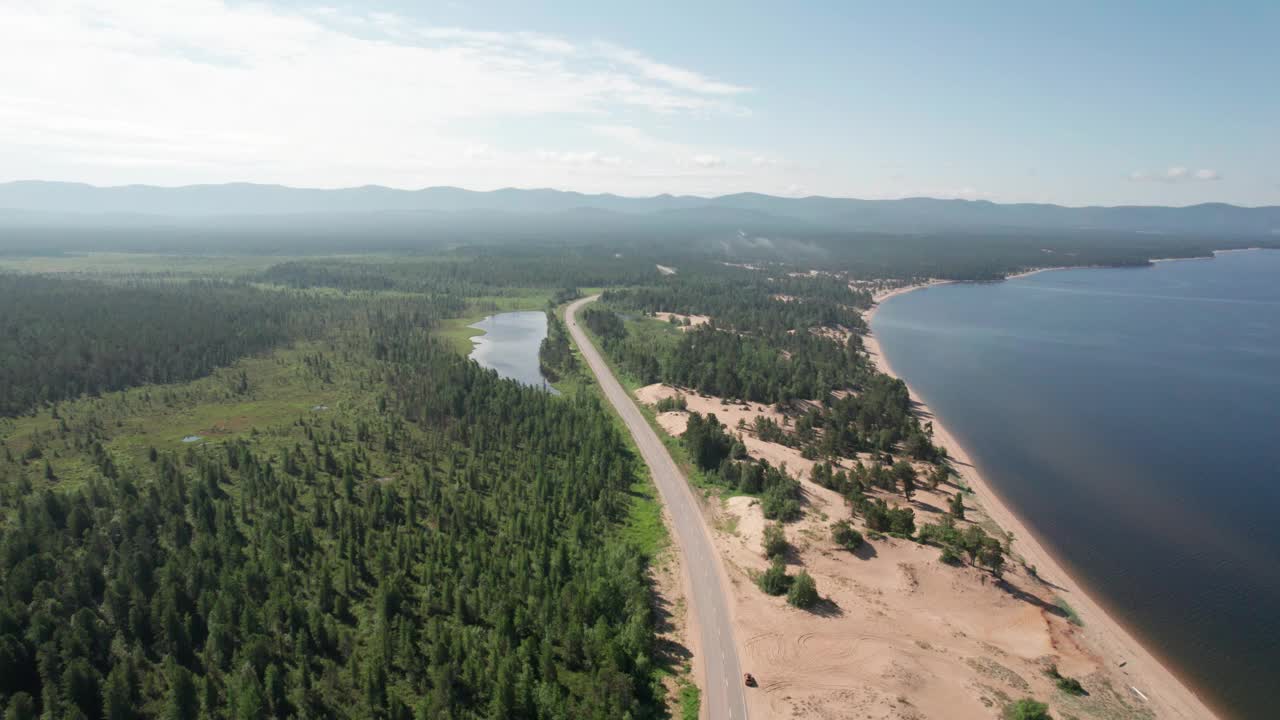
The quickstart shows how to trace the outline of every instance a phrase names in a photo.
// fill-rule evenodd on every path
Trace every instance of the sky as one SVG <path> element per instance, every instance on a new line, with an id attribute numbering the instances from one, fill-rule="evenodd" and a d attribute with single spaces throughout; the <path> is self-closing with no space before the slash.
<path id="1" fill-rule="evenodd" d="M 629 195 L 761 193 L 879 198 L 926 196 L 1067 204 L 1280 204 L 1280 2 L 1083 2 L 694 2 L 664 3 L 536 2 L 230 2 L 215 0 L 0 0 L 0 181 L 31 179 L 77 181 L 100 185 L 253 182 L 312 187 L 386 186 L 539 187 Z"/>

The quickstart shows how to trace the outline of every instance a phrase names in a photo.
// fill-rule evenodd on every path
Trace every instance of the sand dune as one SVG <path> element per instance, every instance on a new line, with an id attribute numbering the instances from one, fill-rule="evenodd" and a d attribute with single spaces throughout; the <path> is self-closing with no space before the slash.
<path id="1" fill-rule="evenodd" d="M 941 564 L 939 549 L 893 538 L 873 539 L 856 554 L 839 549 L 830 539 L 830 524 L 851 514 L 842 497 L 807 480 L 811 465 L 797 450 L 761 440 L 736 428 L 739 418 L 749 427 L 758 414 L 786 422 L 776 409 L 756 403 L 732 403 L 655 384 L 636 392 L 643 403 L 683 393 L 690 410 L 713 413 L 741 436 L 751 456 L 786 466 L 803 482 L 805 517 L 785 527 L 792 549 L 786 557 L 791 573 L 803 568 L 814 576 L 824 600 L 815 612 L 798 610 L 758 590 L 752 576 L 768 567 L 760 547 L 765 521 L 757 500 L 744 496 L 709 501 L 705 511 L 712 516 L 713 540 L 727 563 L 743 668 L 755 675 L 761 686 L 747 695 L 752 717 L 992 719 L 1007 702 L 1028 696 L 1049 702 L 1055 717 L 1097 718 L 1212 717 L 1165 711 L 1165 706 L 1145 703 L 1128 689 L 1136 681 L 1153 688 L 1147 677 L 1137 679 L 1091 639 L 1092 629 L 1075 626 L 1053 605 L 1057 591 L 1012 562 L 1001 582 L 982 569 Z M 921 489 L 912 503 L 919 524 L 937 520 L 954 488 L 944 486 L 937 492 Z M 1055 663 L 1065 675 L 1079 678 L 1090 695 L 1073 697 L 1059 691 L 1044 671 Z M 687 412 L 665 412 L 657 420 L 669 434 L 683 433 Z M 966 516 L 996 533 L 997 527 L 976 502 L 969 501 Z M 904 504 L 902 497 L 882 495 L 892 504 Z"/>

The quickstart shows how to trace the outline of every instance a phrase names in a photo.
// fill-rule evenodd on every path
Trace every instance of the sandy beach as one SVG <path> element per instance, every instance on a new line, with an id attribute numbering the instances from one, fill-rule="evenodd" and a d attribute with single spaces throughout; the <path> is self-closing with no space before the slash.
<path id="1" fill-rule="evenodd" d="M 1082 720 L 1146 720 L 1168 716 L 1130 689 L 1135 682 L 1053 604 L 1059 590 L 1012 563 L 998 583 L 983 569 L 943 564 L 937 547 L 880 535 L 852 554 L 834 544 L 830 524 L 849 515 L 848 503 L 839 493 L 813 483 L 808 474 L 816 461 L 804 458 L 799 449 L 761 440 L 750 428 L 761 415 L 786 426 L 792 420 L 772 406 L 728 400 L 658 383 L 636 390 L 637 400 L 650 406 L 675 394 L 684 397 L 689 411 L 714 414 L 742 439 L 750 456 L 786 468 L 801 483 L 803 516 L 785 526 L 790 547 L 785 560 L 791 572 L 805 571 L 815 578 L 824 603 L 815 611 L 801 611 L 761 592 L 753 578 L 768 567 L 760 547 L 766 521 L 757 498 L 708 493 L 702 507 L 729 581 L 730 605 L 742 667 L 757 676 L 761 687 L 745 696 L 753 718 L 872 718 L 878 720 L 990 720 L 1013 700 L 1029 696 L 1050 701 L 1055 717 Z M 896 506 L 910 505 L 919 524 L 941 521 L 956 489 L 944 486 L 934 490 L 923 486 L 909 503 L 899 493 L 871 490 L 872 495 Z M 1053 666 L 1084 683 L 1089 695 L 1075 698 L 1060 691 L 1046 673 Z M 993 520 L 969 495 L 962 525 L 975 525 L 998 534 Z M 657 423 L 668 435 L 682 436 L 689 415 L 686 411 L 657 413 Z M 875 460 L 864 454 L 838 461 L 843 468 Z"/>
<path id="2" fill-rule="evenodd" d="M 1013 550 L 1026 564 L 1036 567 L 1038 576 L 1060 588 L 1058 594 L 1067 601 L 1083 621 L 1082 633 L 1092 648 L 1109 660 L 1112 666 L 1122 674 L 1131 691 L 1152 709 L 1157 718 L 1198 719 L 1219 717 L 1182 681 L 1120 624 L 1073 579 L 1053 555 L 1047 551 L 1030 527 L 1008 507 L 975 466 L 965 448 L 959 444 L 941 419 L 934 415 L 922 398 L 906 383 L 921 412 L 933 418 L 935 442 L 949 451 L 964 483 L 971 489 L 988 516 L 1004 530 L 1014 535 Z M 864 338 L 866 351 L 882 372 L 897 377 L 872 332 Z M 877 304 L 891 297 L 937 284 L 932 282 L 896 289 L 876 298 Z M 869 326 L 878 306 L 865 315 Z M 1023 274 L 1023 276 L 1058 268 L 1045 268 Z"/>

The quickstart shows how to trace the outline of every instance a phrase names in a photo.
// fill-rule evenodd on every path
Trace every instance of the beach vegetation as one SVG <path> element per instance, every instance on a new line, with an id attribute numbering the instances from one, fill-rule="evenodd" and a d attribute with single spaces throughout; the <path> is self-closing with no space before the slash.
<path id="1" fill-rule="evenodd" d="M 931 490 L 935 490 L 941 485 L 946 483 L 952 474 L 951 469 L 945 464 L 940 463 L 934 466 L 929 474 L 927 482 L 928 486 Z"/>
<path id="2" fill-rule="evenodd" d="M 655 406 L 656 412 L 687 411 L 687 402 L 686 397 L 682 394 L 677 394 L 659 399 Z"/>
<path id="3" fill-rule="evenodd" d="M 786 571 L 786 566 L 781 558 L 775 557 L 770 564 L 769 568 L 757 577 L 757 586 L 768 595 L 779 596 L 786 594 L 790 587 L 792 578 Z"/>
<path id="4" fill-rule="evenodd" d="M 792 579 L 787 595 L 787 602 L 796 608 L 807 609 L 812 607 L 820 600 L 815 582 L 810 574 L 802 570 Z"/>
<path id="5" fill-rule="evenodd" d="M 927 523 L 920 528 L 918 538 L 920 542 L 937 546 L 943 549 L 943 561 L 952 564 L 958 563 L 962 555 L 967 556 L 970 564 L 988 569 L 997 578 L 1001 577 L 1006 563 L 1005 549 L 997 539 L 989 535 L 981 528 L 976 525 L 969 525 L 962 530 L 957 525 L 954 518 L 949 516 L 943 516 L 938 523 Z"/>
<path id="6" fill-rule="evenodd" d="M 864 542 L 864 538 L 853 526 L 848 520 L 842 520 L 833 524 L 832 529 L 832 539 L 839 547 L 852 552 L 860 548 Z"/>
<path id="7" fill-rule="evenodd" d="M 1075 609 L 1070 605 L 1066 599 L 1059 595 L 1054 598 L 1054 604 L 1058 609 L 1061 615 L 1065 617 L 1071 623 L 1078 626 L 1083 626 L 1084 622 Z"/>
<path id="8" fill-rule="evenodd" d="M 1062 675 L 1056 665 L 1050 665 L 1044 673 L 1054 681 L 1059 690 L 1070 695 L 1083 696 L 1088 694 L 1080 682 L 1075 678 Z"/>
<path id="9" fill-rule="evenodd" d="M 891 472 L 896 483 L 901 489 L 903 495 L 909 502 L 916 491 L 916 484 L 918 477 L 916 470 L 912 464 L 904 460 L 899 460 L 891 467 Z"/>
<path id="10" fill-rule="evenodd" d="M 788 547 L 788 543 L 783 525 L 779 521 L 765 526 L 763 533 L 762 544 L 765 557 L 771 560 L 784 555 Z"/>
<path id="11" fill-rule="evenodd" d="M 870 499 L 865 497 L 858 508 L 863 516 L 866 527 L 870 530 L 909 537 L 915 534 L 915 511 L 910 508 L 897 508 L 891 507 L 881 498 Z"/>
<path id="12" fill-rule="evenodd" d="M 1005 720 L 1053 720 L 1047 704 L 1028 698 L 1017 700 L 1006 708 L 1004 714 Z"/>

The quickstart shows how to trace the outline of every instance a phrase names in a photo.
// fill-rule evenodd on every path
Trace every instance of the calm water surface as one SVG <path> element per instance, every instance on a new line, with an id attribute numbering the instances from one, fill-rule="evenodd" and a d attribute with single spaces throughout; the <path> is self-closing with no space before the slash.
<path id="1" fill-rule="evenodd" d="M 909 381 L 970 453 L 986 477 L 1098 599 L 1232 718 L 1280 718 L 1280 402 L 1280 251 L 1249 251 L 1206 260 L 1159 263 L 1150 268 L 1052 271 L 997 284 L 940 286 L 894 297 L 877 312 L 872 325 L 893 368 Z"/>
<path id="2" fill-rule="evenodd" d="M 547 381 L 541 372 L 539 358 L 540 344 L 547 334 L 547 323 L 545 313 L 537 311 L 498 313 L 468 327 L 484 330 L 484 334 L 473 338 L 474 348 L 469 356 L 483 366 L 497 371 L 501 376 L 513 379 L 525 384 L 544 387 L 553 394 L 559 394 Z"/>

